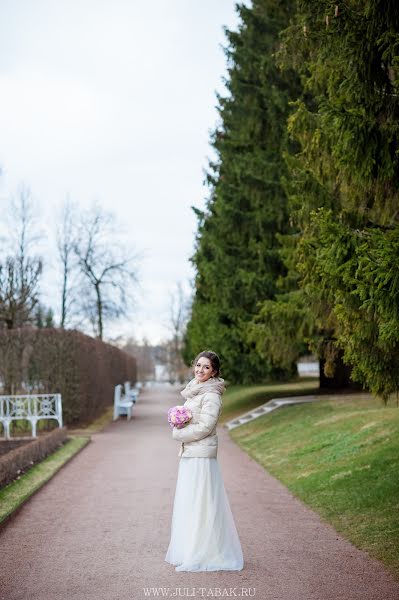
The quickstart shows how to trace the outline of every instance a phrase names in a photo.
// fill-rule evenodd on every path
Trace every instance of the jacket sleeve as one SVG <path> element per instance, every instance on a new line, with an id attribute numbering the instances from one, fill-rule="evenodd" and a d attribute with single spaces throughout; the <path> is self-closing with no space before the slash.
<path id="1" fill-rule="evenodd" d="M 181 442 L 188 442 L 197 441 L 208 436 L 215 426 L 219 417 L 221 405 L 221 401 L 219 395 L 215 393 L 209 392 L 205 396 L 203 401 L 198 423 L 190 423 L 181 429 L 174 427 L 172 431 L 172 438 Z"/>

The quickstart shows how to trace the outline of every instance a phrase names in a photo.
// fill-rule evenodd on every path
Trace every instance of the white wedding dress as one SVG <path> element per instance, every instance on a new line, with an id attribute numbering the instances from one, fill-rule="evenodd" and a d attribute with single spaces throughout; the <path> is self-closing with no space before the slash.
<path id="1" fill-rule="evenodd" d="M 243 556 L 241 546 L 223 481 L 222 476 L 217 458 L 181 457 L 179 463 L 178 475 L 173 508 L 170 543 L 164 560 L 176 566 L 176 571 L 200 571 L 241 570 L 243 566 Z"/>

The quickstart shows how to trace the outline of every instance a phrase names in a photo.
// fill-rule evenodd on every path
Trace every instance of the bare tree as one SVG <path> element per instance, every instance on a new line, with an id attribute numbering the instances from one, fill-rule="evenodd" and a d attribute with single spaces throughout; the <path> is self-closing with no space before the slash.
<path id="1" fill-rule="evenodd" d="M 32 255 L 32 248 L 41 237 L 36 222 L 35 210 L 30 191 L 25 185 L 21 185 L 16 198 L 12 199 L 10 203 L 8 220 L 9 224 L 9 248 L 12 254 L 6 258 L 0 265 L 0 320 L 9 329 L 22 326 L 33 321 L 35 308 L 38 302 L 39 291 L 38 286 L 43 267 L 43 263 L 40 257 Z"/>
<path id="2" fill-rule="evenodd" d="M 182 282 L 177 282 L 175 291 L 170 294 L 169 324 L 168 327 L 173 335 L 167 343 L 168 356 L 170 367 L 170 371 L 173 378 L 181 383 L 185 380 L 187 373 L 187 368 L 184 363 L 182 353 L 184 337 L 188 316 L 188 301 L 183 289 Z"/>
<path id="3" fill-rule="evenodd" d="M 116 318 L 126 313 L 128 299 L 132 303 L 133 299 L 132 284 L 137 283 L 135 263 L 137 255 L 128 254 L 128 250 L 118 239 L 118 232 L 115 220 L 113 215 L 103 210 L 99 205 L 95 204 L 90 211 L 82 215 L 74 245 L 74 251 L 88 292 L 83 299 L 83 308 L 88 318 L 95 326 L 95 333 L 101 340 L 103 336 L 105 318 Z"/>
<path id="4" fill-rule="evenodd" d="M 37 209 L 33 201 L 29 187 L 22 183 L 19 187 L 16 197 L 12 198 L 10 202 L 8 219 L 9 223 L 10 242 L 11 252 L 16 258 L 22 274 L 24 270 L 28 259 L 40 262 L 41 259 L 32 256 L 32 248 L 38 243 L 42 236 L 37 223 Z"/>
<path id="5" fill-rule="evenodd" d="M 77 211 L 76 205 L 69 200 L 71 199 L 66 199 L 62 208 L 61 223 L 57 230 L 57 244 L 58 256 L 61 266 L 62 279 L 61 292 L 61 308 L 60 325 L 64 329 L 70 319 L 75 299 L 73 294 L 74 288 L 72 277 L 76 260 L 75 249 L 76 244 L 75 237 L 75 226 Z"/>
<path id="6" fill-rule="evenodd" d="M 0 264 L 0 322 L 4 323 L 8 329 L 13 329 L 24 325 L 31 322 L 34 317 L 34 310 L 38 302 L 38 285 L 42 269 L 42 262 L 36 259 L 25 258 L 23 268 L 18 259 L 12 257 L 8 257 L 4 264 Z"/>

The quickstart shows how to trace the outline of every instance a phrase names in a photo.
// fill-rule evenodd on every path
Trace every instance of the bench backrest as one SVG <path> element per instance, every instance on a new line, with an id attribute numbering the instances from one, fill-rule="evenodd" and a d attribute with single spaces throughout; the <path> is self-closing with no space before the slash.
<path id="1" fill-rule="evenodd" d="M 5 418 L 13 420 L 22 419 L 29 419 L 30 417 L 51 418 L 58 419 L 62 414 L 61 394 L 38 394 L 36 395 L 26 395 L 0 396 L 0 418 Z"/>
<path id="2" fill-rule="evenodd" d="M 36 438 L 36 424 L 38 420 L 45 419 L 56 419 L 60 427 L 62 427 L 62 403 L 61 394 L 43 394 L 21 395 L 0 395 L 0 421 L 4 426 L 6 439 L 10 437 L 10 422 L 18 420 L 29 420 L 32 426 L 32 435 Z"/>

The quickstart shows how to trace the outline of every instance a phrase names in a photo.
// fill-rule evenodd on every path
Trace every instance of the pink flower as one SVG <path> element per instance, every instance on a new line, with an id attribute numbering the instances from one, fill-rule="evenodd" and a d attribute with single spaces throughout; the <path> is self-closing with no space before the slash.
<path id="1" fill-rule="evenodd" d="M 184 406 L 179 405 L 169 408 L 168 413 L 168 421 L 171 427 L 175 427 L 180 428 L 184 427 L 186 423 L 190 421 L 192 417 L 192 413 L 190 409 Z"/>

